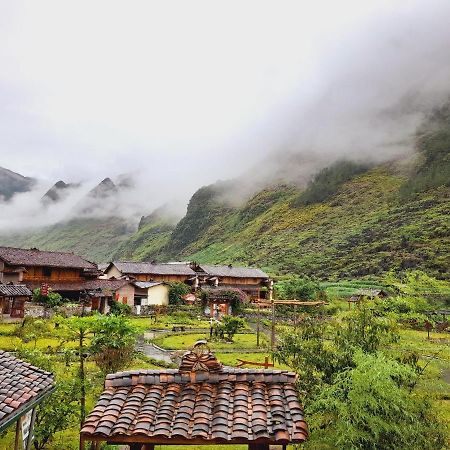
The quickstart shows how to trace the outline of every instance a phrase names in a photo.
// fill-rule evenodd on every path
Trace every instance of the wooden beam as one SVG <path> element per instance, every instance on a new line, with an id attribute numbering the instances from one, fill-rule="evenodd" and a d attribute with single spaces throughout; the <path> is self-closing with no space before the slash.
<path id="1" fill-rule="evenodd" d="M 245 365 L 251 365 L 262 366 L 266 368 L 266 369 L 269 367 L 274 367 L 274 365 L 273 363 L 269 363 L 268 360 L 269 359 L 266 355 L 265 360 L 265 362 L 263 363 L 251 361 L 241 360 L 243 359 L 237 359 L 238 362 L 239 360 L 239 364 L 236 365 L 236 367 L 241 367 Z"/>
<path id="2" fill-rule="evenodd" d="M 179 437 L 173 438 L 165 438 L 161 436 L 153 437 L 155 436 L 137 435 L 129 436 L 125 435 L 105 436 L 99 435 L 81 434 L 86 441 L 101 441 L 106 442 L 110 445 L 128 445 L 140 443 L 141 447 L 143 444 L 166 445 L 180 445 L 180 446 L 195 445 L 249 445 L 249 443 L 255 444 L 282 445 L 282 443 L 278 441 L 267 439 L 262 439 L 258 442 L 250 441 L 244 438 L 233 439 L 225 442 L 223 439 L 205 439 L 199 438 L 187 439 Z M 289 444 L 295 444 L 303 442 L 307 439 L 304 435 L 303 438 L 292 441 Z"/>

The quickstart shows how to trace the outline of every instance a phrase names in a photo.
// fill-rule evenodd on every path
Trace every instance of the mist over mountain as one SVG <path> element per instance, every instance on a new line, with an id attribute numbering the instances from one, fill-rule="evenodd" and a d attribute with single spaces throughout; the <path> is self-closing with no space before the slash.
<path id="1" fill-rule="evenodd" d="M 289 2 L 280 6 L 251 1 L 242 5 L 179 5 L 184 20 L 174 22 L 173 11 L 166 6 L 122 9 L 108 4 L 109 20 L 103 22 L 104 10 L 96 5 L 88 18 L 77 3 L 70 7 L 30 4 L 23 10 L 11 4 L 4 12 L 6 28 L 0 30 L 0 61 L 5 69 L 0 76 L 0 147 L 5 154 L 0 172 L 0 242 L 68 249 L 100 261 L 115 254 L 137 259 L 167 259 L 192 256 L 208 260 L 254 262 L 281 270 L 291 267 L 303 270 L 329 252 L 340 259 L 344 248 L 375 234 L 360 227 L 357 217 L 376 229 L 389 218 L 395 222 L 403 200 L 414 210 L 405 217 L 434 230 L 440 221 L 448 178 L 448 101 L 450 94 L 450 27 L 450 3 L 443 0 L 413 1 L 400 4 L 386 1 L 348 2 Z M 383 266 L 382 252 L 391 252 L 400 266 L 410 247 L 397 249 L 392 241 L 409 242 L 425 232 L 403 230 L 403 237 L 393 232 L 380 243 L 376 259 Z M 351 236 L 343 228 L 347 214 L 363 235 Z M 432 218 L 423 205 L 427 191 L 438 210 Z M 410 253 L 424 265 L 426 258 L 416 246 Z M 373 218 L 368 204 L 373 203 L 380 216 Z M 82 25 L 84 39 L 73 42 Z M 324 223 L 337 225 L 330 236 Z M 369 184 L 381 200 L 372 199 Z M 347 235 L 346 245 L 334 237 Z M 100 38 L 97 27 L 100 20 L 104 27 Z M 270 243 L 289 249 L 285 254 Z M 436 248 L 432 257 L 440 261 Z M 49 19 L 57 14 L 59 23 Z"/>
<path id="2" fill-rule="evenodd" d="M 34 179 L 30 177 L 25 177 L 6 168 L 0 167 L 0 202 L 9 200 L 16 194 L 30 191 L 33 187 L 35 183 Z"/>

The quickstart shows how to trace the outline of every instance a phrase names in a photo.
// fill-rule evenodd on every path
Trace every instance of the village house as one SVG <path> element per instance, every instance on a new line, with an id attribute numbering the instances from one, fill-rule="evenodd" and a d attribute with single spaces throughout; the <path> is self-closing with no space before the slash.
<path id="1" fill-rule="evenodd" d="M 168 305 L 169 299 L 169 288 L 166 282 L 137 282 L 126 278 L 122 279 L 100 279 L 88 280 L 82 283 L 69 283 L 64 287 L 74 292 L 81 292 L 81 295 L 88 306 L 94 311 L 98 311 L 102 313 L 109 313 L 112 301 L 116 301 L 131 307 L 134 313 L 141 314 L 141 306 L 156 305 L 162 306 Z"/>
<path id="2" fill-rule="evenodd" d="M 261 270 L 256 268 L 238 267 L 230 264 L 226 266 L 201 264 L 192 263 L 191 266 L 197 274 L 199 287 L 209 286 L 207 287 L 233 288 L 241 290 L 252 299 L 267 298 L 271 298 L 273 286 L 273 284 L 268 275 Z"/>
<path id="3" fill-rule="evenodd" d="M 67 298 L 78 299 L 81 291 L 85 289 L 84 283 L 89 280 L 96 279 L 98 275 L 98 270 L 97 265 L 84 259 L 79 256 L 72 253 L 62 252 L 41 251 L 35 248 L 29 249 L 23 249 L 7 247 L 0 247 L 0 282 L 5 283 L 14 283 L 25 284 L 28 288 L 32 289 L 40 287 L 45 283 L 54 291 L 59 293 Z"/>
<path id="4" fill-rule="evenodd" d="M 139 281 L 168 282 L 182 282 L 191 286 L 194 290 L 204 287 L 212 288 L 216 287 L 240 289 L 251 298 L 271 298 L 273 285 L 268 275 L 261 270 L 256 268 L 239 267 L 230 265 L 226 266 L 179 262 L 167 263 L 141 262 L 113 261 L 108 266 L 104 272 L 106 278 L 127 278 Z"/>
<path id="5" fill-rule="evenodd" d="M 136 281 L 169 282 L 180 282 L 192 285 L 196 277 L 195 271 L 186 263 L 167 263 L 139 262 L 113 261 L 108 266 L 104 273 L 108 279 L 113 278 L 117 279 L 127 277 Z"/>

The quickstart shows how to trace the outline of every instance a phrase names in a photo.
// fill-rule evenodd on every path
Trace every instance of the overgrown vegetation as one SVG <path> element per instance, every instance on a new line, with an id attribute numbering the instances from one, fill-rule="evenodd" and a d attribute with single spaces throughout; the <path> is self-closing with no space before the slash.
<path id="1" fill-rule="evenodd" d="M 307 276 L 302 277 L 298 276 L 290 276 L 280 280 L 275 285 L 275 290 L 276 294 L 279 299 L 294 300 L 292 299 L 303 300 L 308 300 L 315 299 L 321 291 L 320 283 Z"/>
<path id="2" fill-rule="evenodd" d="M 328 200 L 337 193 L 339 188 L 346 182 L 350 180 L 354 177 L 368 170 L 369 166 L 368 165 L 358 164 L 351 161 L 339 161 L 330 166 L 323 169 L 315 175 L 313 179 L 306 189 L 292 202 L 292 207 L 298 207 L 310 205 L 316 203 L 320 203 Z"/>
<path id="3" fill-rule="evenodd" d="M 391 345 L 397 343 L 400 339 L 396 323 L 392 318 L 378 315 L 364 302 L 357 311 L 346 313 L 342 320 L 328 324 L 308 319 L 293 333 L 288 333 L 284 335 L 274 354 L 275 359 L 294 368 L 299 374 L 298 386 L 306 406 L 305 410 L 311 427 L 311 436 L 304 448 L 369 449 L 389 448 L 396 449 L 442 449 L 445 442 L 444 429 L 433 412 L 429 400 L 415 391 L 418 378 L 422 372 L 417 363 L 419 359 L 408 354 L 392 354 L 389 349 Z"/>
<path id="4" fill-rule="evenodd" d="M 403 198 L 407 198 L 419 193 L 443 186 L 450 187 L 450 103 L 440 108 L 435 109 L 426 122 L 421 128 L 418 133 L 417 142 L 416 146 L 419 153 L 419 161 L 412 175 L 402 187 L 400 192 Z"/>

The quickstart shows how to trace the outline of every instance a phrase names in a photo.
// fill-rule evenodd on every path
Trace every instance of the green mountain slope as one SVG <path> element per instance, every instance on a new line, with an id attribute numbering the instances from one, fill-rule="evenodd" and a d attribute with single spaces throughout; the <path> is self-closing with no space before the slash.
<path id="1" fill-rule="evenodd" d="M 107 262 L 111 260 L 117 249 L 132 233 L 125 221 L 121 218 L 114 218 L 94 219 L 77 219 L 36 230 L 0 236 L 0 245 L 13 246 L 27 248 L 35 247 L 42 250 L 67 251 L 78 254 L 89 260 L 97 262 Z"/>
<path id="2" fill-rule="evenodd" d="M 130 237 L 122 242 L 119 247 L 115 249 L 112 259 L 139 260 L 146 260 L 159 259 L 164 255 L 163 250 L 168 243 L 174 228 L 174 226 L 161 220 L 157 220 L 145 224 L 139 228 L 139 230 Z"/>
<path id="3" fill-rule="evenodd" d="M 449 223 L 450 201 L 450 108 L 444 108 L 436 112 L 417 134 L 417 160 L 413 169 L 407 173 L 400 163 L 368 167 L 341 161 L 325 169 L 316 176 L 306 190 L 301 191 L 292 186 L 277 186 L 261 191 L 239 208 L 228 206 L 223 199 L 227 184 L 221 183 L 201 188 L 191 199 L 186 216 L 180 221 L 171 234 L 166 229 L 158 242 L 153 226 L 148 231 L 140 230 L 138 240 L 148 249 L 142 253 L 139 247 L 134 247 L 132 254 L 123 251 L 118 253 L 138 259 L 192 259 L 200 262 L 219 263 L 235 263 L 257 265 L 273 273 L 305 273 L 324 278 L 358 277 L 368 275 L 377 275 L 390 269 L 421 268 L 439 277 L 448 277 L 450 241 Z M 125 249 L 130 245 L 126 241 L 121 247 Z"/>
<path id="4" fill-rule="evenodd" d="M 342 185 L 337 193 L 327 201 L 297 208 L 292 205 L 298 197 L 298 192 L 282 191 L 286 196 L 250 221 L 242 220 L 242 211 L 235 211 L 223 219 L 218 229 L 214 224 L 206 235 L 186 248 L 183 253 L 198 261 L 219 263 L 232 261 L 247 264 L 256 264 L 276 273 L 299 272 L 326 278 L 335 277 L 352 277 L 380 273 L 391 268 L 405 268 L 420 267 L 435 274 L 443 276 L 448 266 L 449 243 L 448 234 L 449 190 L 444 188 L 425 193 L 405 203 L 400 200 L 398 194 L 400 188 L 405 181 L 403 177 L 391 173 L 385 168 L 376 168 Z"/>

